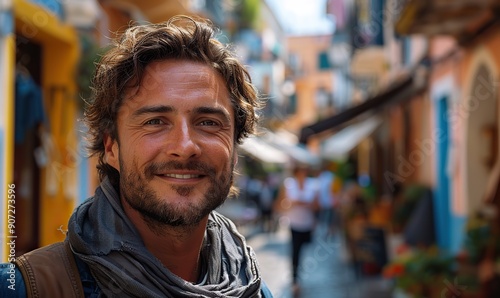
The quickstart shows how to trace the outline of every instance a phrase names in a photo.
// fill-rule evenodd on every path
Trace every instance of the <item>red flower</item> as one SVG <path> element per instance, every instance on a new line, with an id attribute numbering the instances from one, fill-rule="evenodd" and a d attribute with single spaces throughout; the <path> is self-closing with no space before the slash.
<path id="1" fill-rule="evenodd" d="M 405 268 L 403 264 L 395 263 L 393 264 L 391 264 L 385 267 L 383 271 L 383 275 L 385 278 L 389 278 L 398 277 L 403 275 L 405 271 Z"/>

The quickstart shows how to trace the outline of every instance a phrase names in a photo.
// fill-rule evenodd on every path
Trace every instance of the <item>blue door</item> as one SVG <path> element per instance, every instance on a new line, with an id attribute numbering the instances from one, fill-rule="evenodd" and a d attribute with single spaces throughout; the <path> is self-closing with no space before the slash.
<path id="1" fill-rule="evenodd" d="M 437 115 L 436 128 L 438 129 L 437 134 L 440 138 L 436 140 L 437 148 L 436 149 L 437 157 L 437 183 L 435 191 L 434 210 L 435 216 L 437 243 L 441 249 L 450 250 L 451 237 L 450 224 L 451 220 L 450 191 L 450 184 L 448 172 L 448 152 L 450 140 L 449 129 L 449 122 L 447 116 L 448 108 L 447 97 L 442 97 L 437 102 L 437 108 L 436 106 Z"/>
<path id="2" fill-rule="evenodd" d="M 437 148 L 436 147 L 437 161 L 436 165 L 437 177 L 437 183 L 435 191 L 434 210 L 436 229 L 437 243 L 440 248 L 453 254 L 457 253 L 461 247 L 464 235 L 464 231 L 465 217 L 453 214 L 452 209 L 452 199 L 450 195 L 450 188 L 449 165 L 450 131 L 448 115 L 448 97 L 442 97 L 437 102 L 436 106 L 437 126 L 439 138 L 436 142 Z"/>

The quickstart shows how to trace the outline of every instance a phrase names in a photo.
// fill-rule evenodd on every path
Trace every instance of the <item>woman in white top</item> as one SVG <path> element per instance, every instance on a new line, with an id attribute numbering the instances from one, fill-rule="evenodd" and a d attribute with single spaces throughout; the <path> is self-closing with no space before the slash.
<path id="1" fill-rule="evenodd" d="M 292 264 L 293 288 L 294 292 L 298 291 L 298 285 L 297 281 L 298 273 L 298 268 L 300 257 L 300 252 L 303 245 L 310 242 L 313 229 L 315 228 L 316 220 L 315 213 L 318 209 L 319 205 L 317 182 L 314 178 L 308 177 L 308 168 L 304 166 L 298 165 L 293 170 L 293 176 L 285 179 L 279 195 L 277 209 L 285 213 L 288 219 L 291 233 L 292 243 Z"/>

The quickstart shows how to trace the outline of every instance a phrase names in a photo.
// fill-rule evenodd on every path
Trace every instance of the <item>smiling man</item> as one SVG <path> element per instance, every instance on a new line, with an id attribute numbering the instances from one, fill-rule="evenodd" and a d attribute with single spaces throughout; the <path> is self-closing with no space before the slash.
<path id="1" fill-rule="evenodd" d="M 256 91 L 246 70 L 227 48 L 214 38 L 214 30 L 209 24 L 186 17 L 176 17 L 165 23 L 137 26 L 129 29 L 109 52 L 100 61 L 93 82 L 93 96 L 85 114 L 92 154 L 97 156 L 101 183 L 93 196 L 76 209 L 70 220 L 66 242 L 42 248 L 22 256 L 16 260 L 16 282 L 18 290 L 15 295 L 5 287 L 0 291 L 3 297 L 47 297 L 272 297 L 262 280 L 254 253 L 231 221 L 214 211 L 234 190 L 233 173 L 237 158 L 236 147 L 243 139 L 254 132 L 258 118 L 256 112 L 260 105 Z M 5 283 L 9 275 L 9 266 L 4 265 L 0 272 Z"/>

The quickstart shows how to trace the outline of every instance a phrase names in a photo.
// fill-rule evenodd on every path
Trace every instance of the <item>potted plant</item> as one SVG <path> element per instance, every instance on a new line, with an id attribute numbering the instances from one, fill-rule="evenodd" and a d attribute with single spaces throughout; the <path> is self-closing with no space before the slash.
<path id="1" fill-rule="evenodd" d="M 453 281 L 453 271 L 454 259 L 439 252 L 437 248 L 433 247 L 426 249 L 420 249 L 408 250 L 386 266 L 383 271 L 384 277 L 393 279 L 395 287 L 401 289 L 411 297 L 417 298 L 448 297 L 442 295 L 448 291 L 450 281 Z"/>

